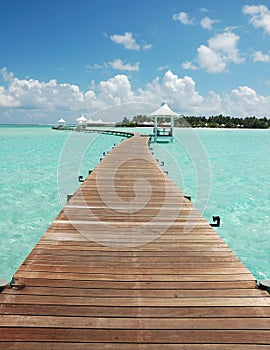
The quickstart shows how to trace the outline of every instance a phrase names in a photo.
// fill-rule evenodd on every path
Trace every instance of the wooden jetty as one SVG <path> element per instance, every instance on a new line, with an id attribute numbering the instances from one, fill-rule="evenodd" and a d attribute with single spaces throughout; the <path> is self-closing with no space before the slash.
<path id="1" fill-rule="evenodd" d="M 123 130 L 116 130 L 109 128 L 105 129 L 91 128 L 85 127 L 67 126 L 57 125 L 59 126 L 54 126 L 51 128 L 57 131 L 71 131 L 93 133 L 97 133 L 110 135 L 126 137 L 128 138 L 133 136 L 135 134 L 134 133 L 129 131 Z"/>
<path id="2" fill-rule="evenodd" d="M 13 285 L 4 289 L 0 295 L 0 349 L 57 349 L 73 350 L 86 349 L 146 350 L 211 349 L 270 349 L 270 299 L 268 293 L 258 288 L 253 276 L 214 230 L 170 179 L 153 157 L 148 147 L 148 138 L 135 135 L 115 147 L 92 172 L 63 209 L 14 276 Z"/>

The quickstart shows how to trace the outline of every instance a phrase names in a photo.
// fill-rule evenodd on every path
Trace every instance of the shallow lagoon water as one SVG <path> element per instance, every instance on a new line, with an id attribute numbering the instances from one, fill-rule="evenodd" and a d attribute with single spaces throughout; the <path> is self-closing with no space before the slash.
<path id="1" fill-rule="evenodd" d="M 221 227 L 216 230 L 254 275 L 257 279 L 270 278 L 270 163 L 269 159 L 270 139 L 270 130 L 180 129 L 176 129 L 174 143 L 153 145 L 155 156 L 165 163 L 165 167 L 171 177 L 184 192 L 192 197 L 192 202 L 203 214 L 208 221 L 212 221 L 212 215 L 219 215 L 221 219 Z M 0 218 L 1 249 L 0 260 L 0 277 L 10 279 L 17 269 L 56 216 L 64 203 L 66 194 L 72 194 L 79 186 L 77 179 L 78 175 L 84 176 L 98 163 L 103 152 L 110 150 L 114 143 L 120 143 L 122 138 L 115 136 L 54 131 L 49 127 L 20 127 L 2 126 L 0 130 L 0 157 L 1 161 L 0 194 L 1 205 Z M 148 128 L 137 131 L 150 132 Z"/>
<path id="2" fill-rule="evenodd" d="M 220 235 L 248 268 L 257 279 L 270 278 L 270 158 L 269 154 L 270 144 L 270 130 L 235 130 L 213 129 L 176 129 L 175 134 L 177 140 L 170 144 L 154 146 L 155 153 L 159 153 L 161 158 L 169 154 L 173 154 L 174 162 L 170 160 L 167 166 L 170 176 L 186 194 L 192 196 L 192 201 L 208 221 L 212 223 L 212 215 L 219 215 L 221 219 L 221 227 L 216 229 Z M 190 154 L 195 146 L 191 144 L 193 139 L 197 142 L 196 150 L 198 159 L 191 158 Z M 176 171 L 175 162 L 182 177 Z M 189 146 L 185 140 L 190 139 Z M 197 144 L 201 142 L 201 148 Z"/>
<path id="3" fill-rule="evenodd" d="M 0 179 L 0 201 L 1 205 L 0 218 L 1 251 L 0 256 L 0 278 L 10 279 L 14 273 L 60 211 L 66 199 L 66 195 L 74 193 L 79 186 L 78 175 L 87 176 L 88 170 L 92 169 L 99 161 L 104 151 L 110 150 L 113 145 L 120 142 L 121 138 L 113 136 L 101 135 L 94 133 L 75 133 L 63 131 L 55 131 L 48 127 L 2 127 L 0 129 L 0 162 L 1 166 Z M 59 190 L 66 191 L 66 193 L 59 193 Z"/>

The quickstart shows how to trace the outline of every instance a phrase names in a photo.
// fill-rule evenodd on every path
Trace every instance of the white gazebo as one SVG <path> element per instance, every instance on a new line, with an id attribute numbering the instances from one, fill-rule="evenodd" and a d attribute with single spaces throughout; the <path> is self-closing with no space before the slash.
<path id="1" fill-rule="evenodd" d="M 160 107 L 148 115 L 148 117 L 153 118 L 154 116 L 154 142 L 157 142 L 158 136 L 164 137 L 165 136 L 171 138 L 173 137 L 174 127 L 174 119 L 180 117 L 180 114 L 179 114 L 175 112 L 169 107 L 167 103 L 162 103 Z M 170 125 L 169 129 L 164 127 L 161 129 L 158 128 L 158 119 L 160 118 L 170 118 Z"/>
<path id="2" fill-rule="evenodd" d="M 62 118 L 57 121 L 59 129 L 60 128 L 64 128 L 65 126 L 66 121 Z"/>
<path id="3" fill-rule="evenodd" d="M 78 125 L 79 128 L 83 127 L 82 128 L 86 126 L 86 122 L 89 120 L 82 114 L 81 116 L 76 119 L 76 121 Z"/>

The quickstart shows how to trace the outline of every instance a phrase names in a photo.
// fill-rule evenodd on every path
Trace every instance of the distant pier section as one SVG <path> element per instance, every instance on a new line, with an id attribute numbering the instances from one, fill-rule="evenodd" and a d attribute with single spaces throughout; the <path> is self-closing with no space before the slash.
<path id="1" fill-rule="evenodd" d="M 175 112 L 169 107 L 167 103 L 162 103 L 160 107 L 151 113 L 147 115 L 147 118 L 152 121 L 140 126 L 149 126 L 153 127 L 152 134 L 150 131 L 149 135 L 151 139 L 151 142 L 155 142 L 165 143 L 173 141 L 174 129 L 174 120 L 176 119 L 183 118 L 183 116 Z M 76 119 L 77 125 L 75 126 L 70 126 L 66 125 L 66 121 L 62 118 L 58 120 L 58 124 L 51 127 L 56 130 L 65 130 L 76 131 L 95 132 L 113 134 L 121 136 L 129 137 L 130 133 L 128 132 L 123 132 L 112 130 L 114 123 L 103 122 L 101 119 L 97 121 L 88 120 L 83 114 L 80 117 Z M 99 129 L 95 126 L 101 126 L 112 127 L 109 129 Z"/>

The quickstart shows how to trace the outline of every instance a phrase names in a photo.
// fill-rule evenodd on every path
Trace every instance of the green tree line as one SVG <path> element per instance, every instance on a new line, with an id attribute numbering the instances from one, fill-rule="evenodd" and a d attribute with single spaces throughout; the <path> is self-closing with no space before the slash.
<path id="1" fill-rule="evenodd" d="M 265 117 L 261 118 L 258 118 L 254 116 L 250 117 L 243 118 L 237 117 L 223 116 L 221 113 L 220 115 L 207 117 L 203 116 L 186 116 L 175 120 L 175 127 L 197 127 L 220 128 L 236 128 L 259 129 L 265 129 L 270 128 L 270 119 Z M 126 117 L 120 122 L 115 125 L 121 127 L 132 127 L 145 126 L 146 123 L 153 123 L 153 120 L 145 115 L 138 115 L 130 119 Z M 170 121 L 169 117 L 162 120 L 159 120 L 159 122 Z"/>

